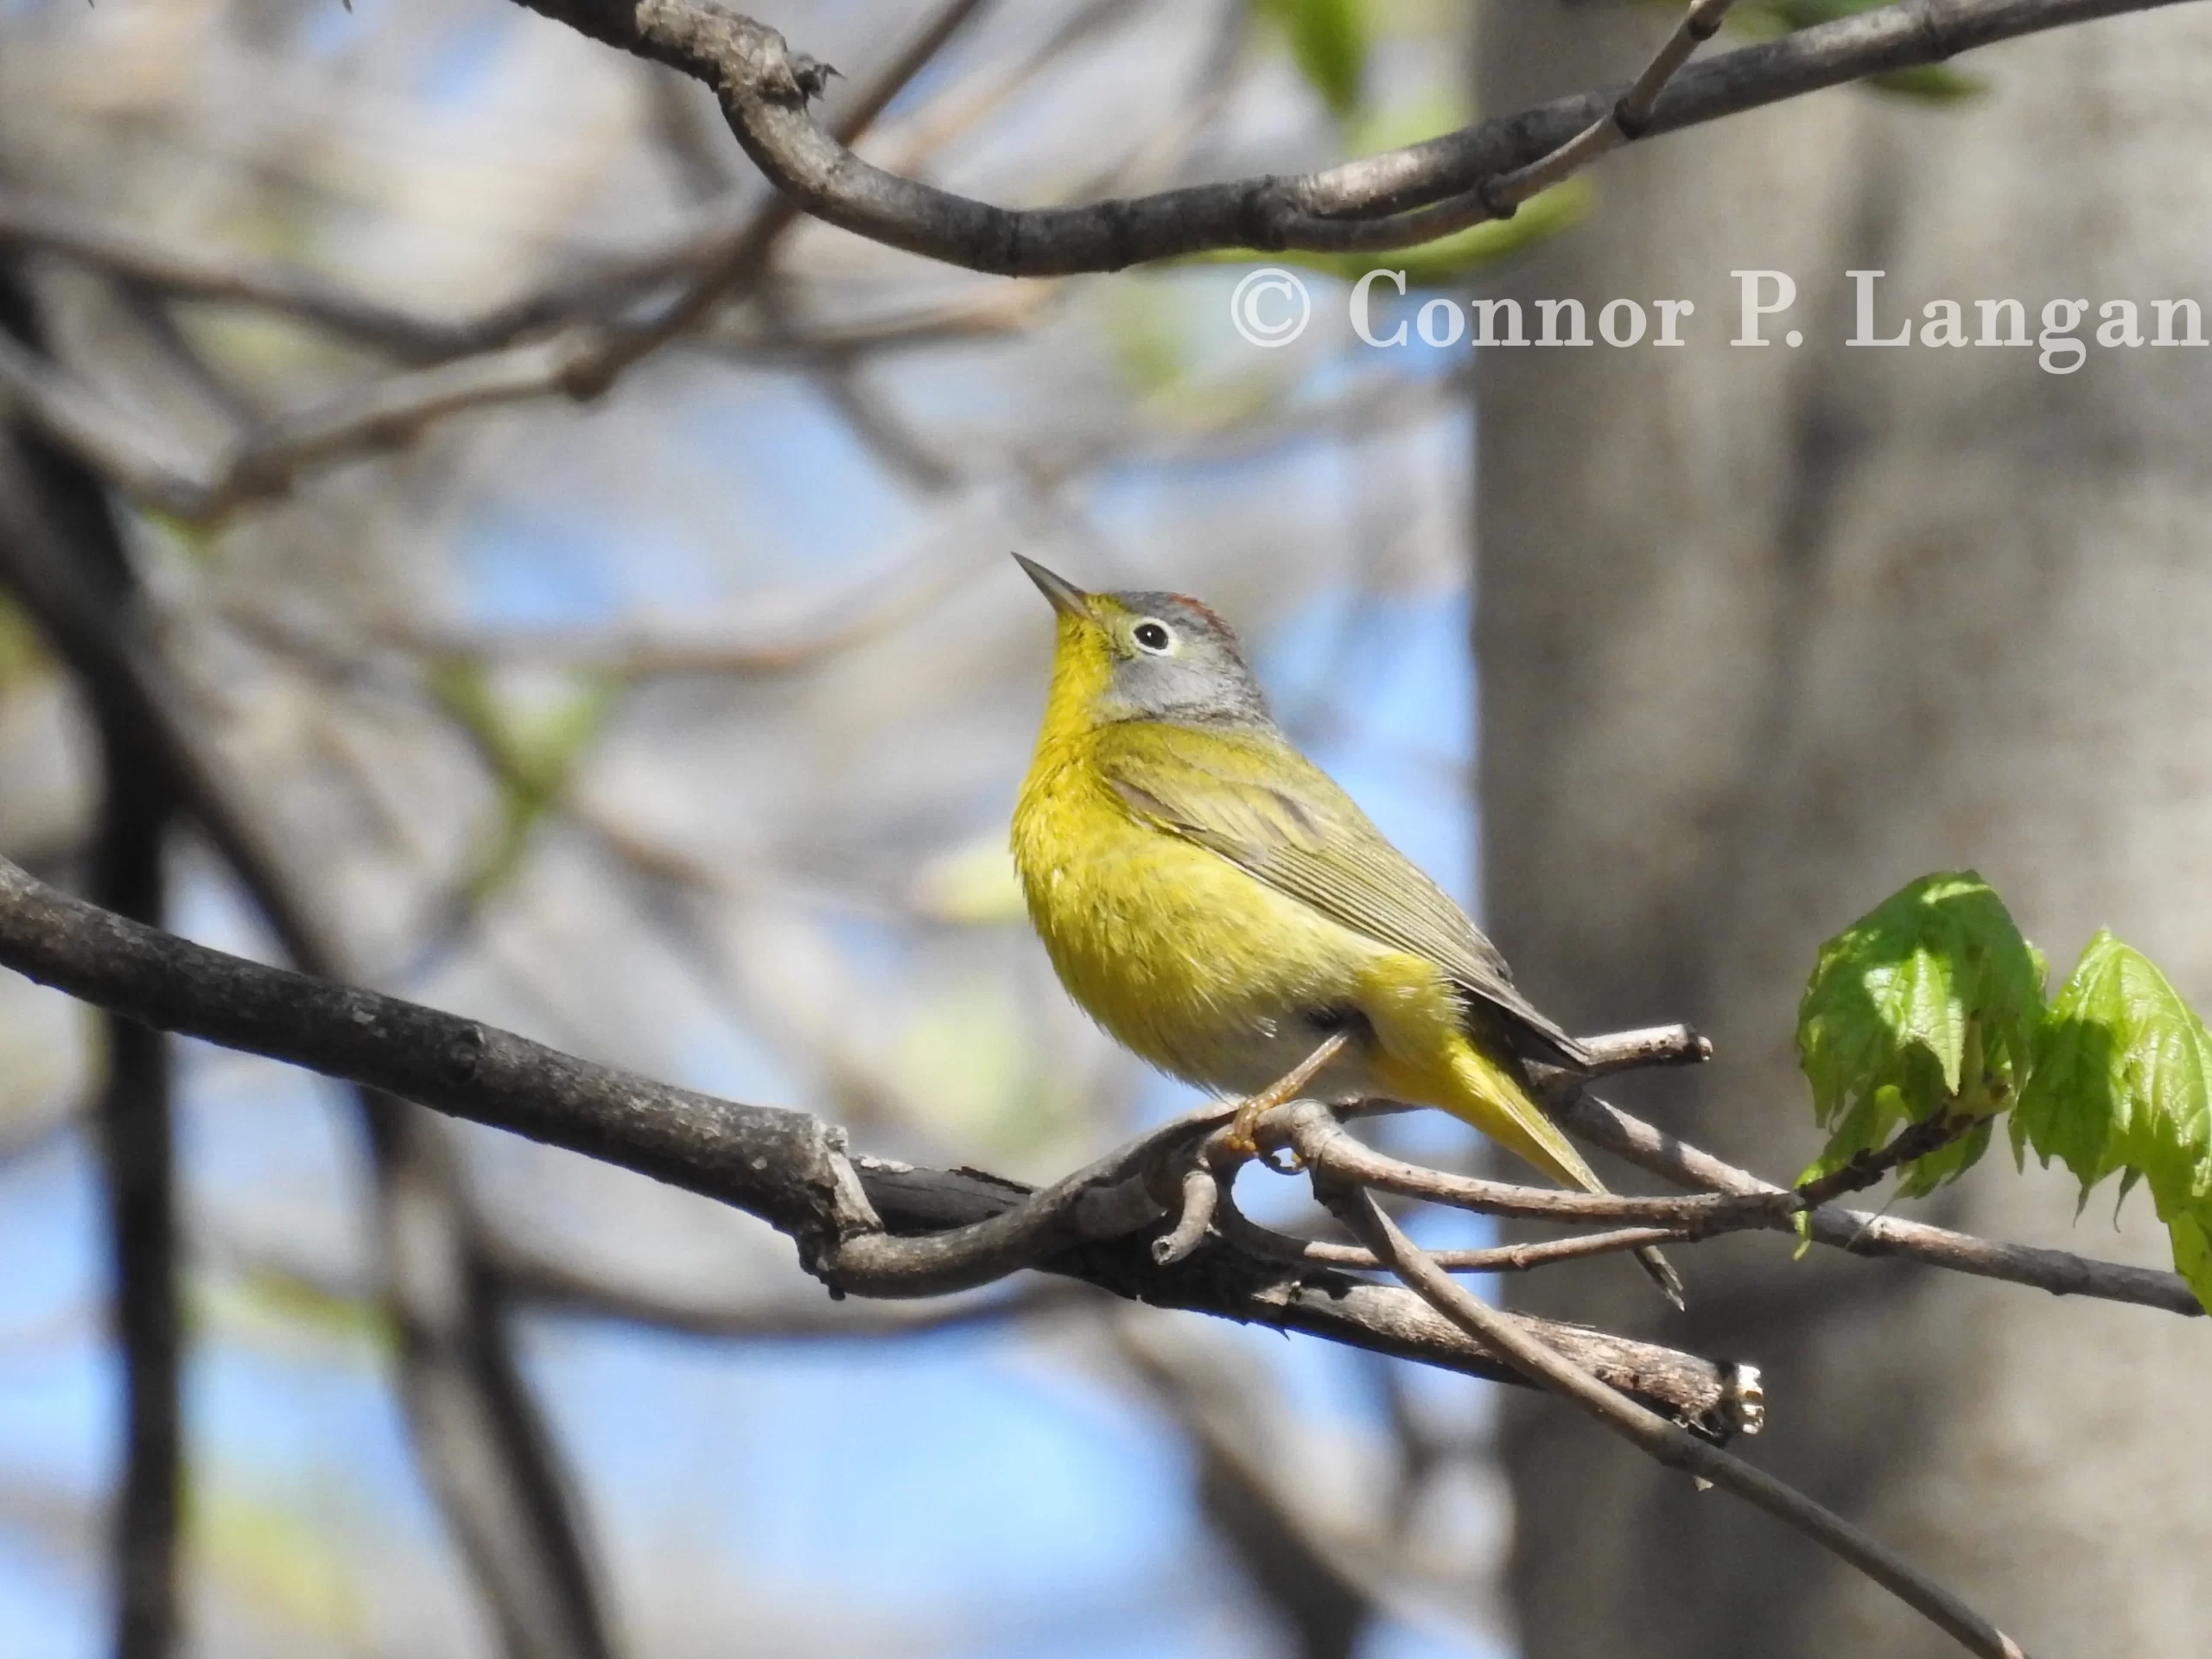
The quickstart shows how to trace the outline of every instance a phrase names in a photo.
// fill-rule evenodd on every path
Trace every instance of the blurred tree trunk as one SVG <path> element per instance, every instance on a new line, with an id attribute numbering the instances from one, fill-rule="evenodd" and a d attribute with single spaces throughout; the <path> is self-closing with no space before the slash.
<path id="1" fill-rule="evenodd" d="M 1501 279 L 1500 294 L 1695 300 L 1684 349 L 1494 351 L 1481 364 L 1478 622 L 1489 919 L 1535 999 L 1579 1030 L 1688 1017 L 1716 1037 L 1719 1065 L 1630 1103 L 1770 1176 L 1801 1167 L 1816 1142 L 1789 1048 L 1795 1001 L 1817 943 L 1916 874 L 1970 865 L 1989 875 L 2061 976 L 2100 923 L 2151 952 L 2202 1008 L 2212 988 L 2212 352 L 2097 350 L 2077 375 L 2044 374 L 2033 350 L 1850 350 L 1853 267 L 1887 270 L 1885 331 L 1936 296 L 2018 296 L 2034 321 L 2047 298 L 2206 296 L 2212 19 L 2179 11 L 2094 26 L 1975 58 L 1988 96 L 1938 110 L 1853 88 L 1654 143 L 1607 163 L 1593 219 Z M 1833 1257 L 1794 1264 L 1781 1241 L 1740 1239 L 1683 1251 L 1694 1311 L 1669 1321 L 1632 1272 L 1548 1273 L 1513 1287 L 1527 1304 L 1765 1363 L 1774 1421 L 1756 1457 L 1902 1547 L 2038 1652 L 2152 1656 L 2202 1650 L 2212 1613 L 2212 1443 L 2202 1430 L 2209 1328 L 2168 1316 Z M 1521 1522 L 1513 1578 L 1529 1656 L 1911 1656 L 1955 1651 L 1887 1597 L 1760 1516 L 1659 1470 L 1561 1408 L 1516 1406 L 1509 1455 Z M 1628 73 L 1662 16 L 1518 0 L 1489 9 L 1482 103 L 1492 110 Z M 2015 1177 L 2001 1151 L 1936 1211 L 1955 1225 L 2164 1263 L 2163 1242 L 2139 1197 L 2113 1232 L 2107 1192 L 2073 1228 L 2071 1189 L 2054 1173 Z M 1789 270 L 1801 297 L 1765 350 L 1736 348 L 1736 267 Z"/>

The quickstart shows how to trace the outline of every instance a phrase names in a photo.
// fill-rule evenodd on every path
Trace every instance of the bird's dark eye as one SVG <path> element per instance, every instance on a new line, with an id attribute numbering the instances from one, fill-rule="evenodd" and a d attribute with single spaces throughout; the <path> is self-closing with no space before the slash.
<path id="1" fill-rule="evenodd" d="M 1139 624 L 1133 632 L 1133 638 L 1139 645 L 1148 651 L 1158 652 L 1166 651 L 1172 641 L 1172 635 L 1166 626 L 1157 621 L 1147 620 Z"/>

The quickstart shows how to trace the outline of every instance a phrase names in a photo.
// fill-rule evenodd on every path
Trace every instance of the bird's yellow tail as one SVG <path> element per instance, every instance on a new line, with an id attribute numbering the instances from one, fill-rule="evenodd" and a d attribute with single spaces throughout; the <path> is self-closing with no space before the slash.
<path id="1" fill-rule="evenodd" d="M 1517 1069 L 1493 1059 L 1464 1035 L 1454 1033 L 1447 1051 L 1454 1097 L 1440 1103 L 1563 1185 L 1592 1193 L 1607 1190 L 1574 1147 L 1529 1095 Z"/>
<path id="2" fill-rule="evenodd" d="M 1530 1096 L 1516 1065 L 1494 1060 L 1465 1035 L 1455 1033 L 1447 1050 L 1453 1088 L 1451 1097 L 1438 1103 L 1562 1185 L 1595 1194 L 1607 1190 L 1575 1147 Z M 1635 1252 L 1640 1265 L 1678 1309 L 1685 1305 L 1682 1281 L 1656 1248 L 1647 1247 Z"/>

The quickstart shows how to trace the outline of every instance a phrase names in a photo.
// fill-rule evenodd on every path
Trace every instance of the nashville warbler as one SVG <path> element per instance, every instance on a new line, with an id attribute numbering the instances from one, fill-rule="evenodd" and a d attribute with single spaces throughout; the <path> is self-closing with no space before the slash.
<path id="1" fill-rule="evenodd" d="M 1295 749 L 1276 725 L 1230 628 L 1206 607 L 1185 596 L 1147 592 L 1088 593 L 1016 554 L 1058 613 L 1056 654 L 1041 731 L 1013 820 L 1013 849 L 1031 918 L 1066 989 L 1114 1038 L 1161 1070 L 1225 1097 L 1265 1096 L 1337 1035 L 1345 1039 L 1297 1093 L 1335 1104 L 1373 1098 L 1441 1107 L 1562 1184 L 1592 1192 L 1605 1189 L 1533 1096 L 1522 1061 L 1586 1069 L 1587 1051 L 1519 993 L 1501 956 L 1443 891 L 1393 846 L 1338 785 Z M 1678 1306 L 1681 1281 L 1654 1250 L 1643 1264 Z"/>

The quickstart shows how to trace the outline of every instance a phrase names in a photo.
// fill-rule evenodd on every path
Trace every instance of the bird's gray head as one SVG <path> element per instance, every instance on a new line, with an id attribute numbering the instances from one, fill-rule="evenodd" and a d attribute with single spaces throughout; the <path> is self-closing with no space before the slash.
<path id="1" fill-rule="evenodd" d="M 1186 595 L 1145 591 L 1086 593 L 1018 554 L 1015 557 L 1064 618 L 1059 651 L 1064 668 L 1085 670 L 1093 720 L 1106 721 L 1149 719 L 1209 725 L 1267 726 L 1272 723 L 1266 701 L 1229 626 L 1210 608 Z"/>

